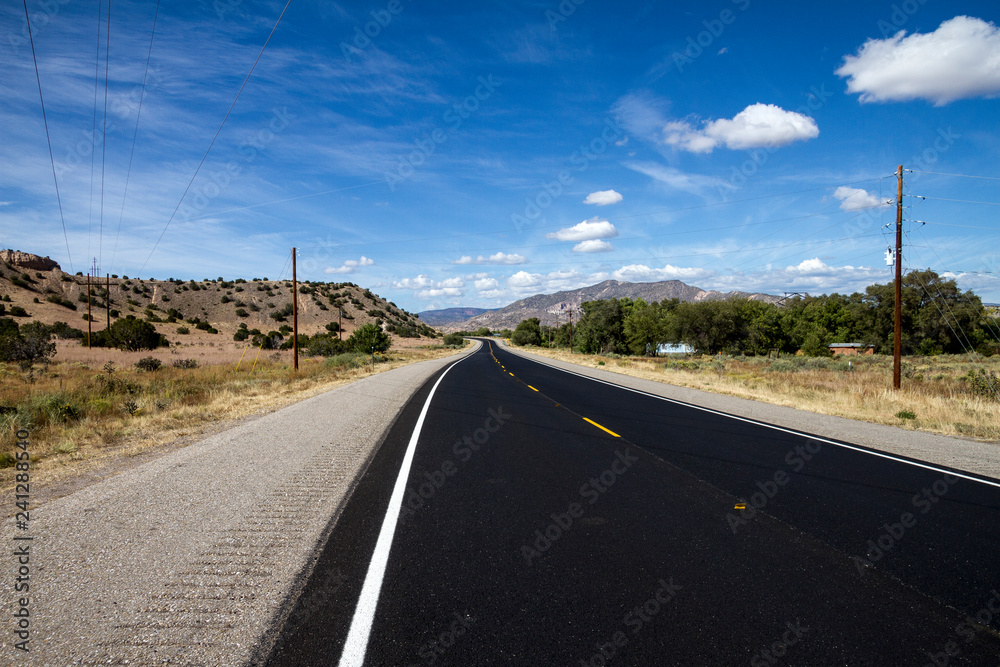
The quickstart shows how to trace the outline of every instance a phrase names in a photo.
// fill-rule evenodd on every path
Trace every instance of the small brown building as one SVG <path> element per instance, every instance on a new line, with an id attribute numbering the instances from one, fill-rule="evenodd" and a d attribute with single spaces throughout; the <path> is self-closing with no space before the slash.
<path id="1" fill-rule="evenodd" d="M 835 343 L 827 345 L 833 355 L 844 355 L 848 356 L 861 355 L 870 355 L 874 354 L 874 346 L 860 343 Z"/>

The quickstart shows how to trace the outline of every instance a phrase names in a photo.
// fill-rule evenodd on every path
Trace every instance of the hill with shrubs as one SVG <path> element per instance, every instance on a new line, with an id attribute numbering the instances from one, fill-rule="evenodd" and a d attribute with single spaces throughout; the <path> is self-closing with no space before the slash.
<path id="1" fill-rule="evenodd" d="M 50 259 L 18 251 L 0 251 L 0 361 L 36 361 L 52 355 L 51 338 L 87 340 L 89 319 L 91 345 L 133 351 L 183 343 L 234 340 L 267 349 L 286 349 L 292 345 L 292 280 L 247 279 L 161 280 L 114 275 L 89 281 L 81 272 L 71 276 Z M 354 283 L 333 283 L 306 281 L 297 283 L 299 349 L 326 356 L 347 351 L 353 346 L 364 351 L 385 351 L 394 338 L 436 338 L 439 334 L 419 318 Z"/>

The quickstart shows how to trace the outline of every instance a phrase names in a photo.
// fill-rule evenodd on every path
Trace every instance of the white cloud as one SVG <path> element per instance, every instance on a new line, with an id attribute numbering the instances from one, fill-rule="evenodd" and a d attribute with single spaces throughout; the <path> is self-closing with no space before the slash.
<path id="1" fill-rule="evenodd" d="M 613 246 L 605 241 L 597 239 L 592 239 L 580 242 L 572 248 L 572 252 L 585 253 L 607 252 L 614 250 Z"/>
<path id="2" fill-rule="evenodd" d="M 834 191 L 834 197 L 841 201 L 840 208 L 845 211 L 852 211 L 873 208 L 886 205 L 886 201 L 880 200 L 878 196 L 863 189 L 840 186 Z"/>
<path id="3" fill-rule="evenodd" d="M 461 289 L 466 284 L 462 277 L 454 277 L 439 281 L 435 281 L 423 273 L 414 278 L 408 278 L 398 281 L 393 281 L 392 288 L 415 290 L 414 295 L 420 298 L 432 298 L 446 296 L 461 296 L 465 293 Z"/>
<path id="4" fill-rule="evenodd" d="M 402 289 L 420 289 L 432 286 L 434 281 L 424 274 L 420 274 L 415 278 L 407 278 L 400 281 L 393 281 L 392 286 L 393 288 Z"/>
<path id="5" fill-rule="evenodd" d="M 661 268 L 651 268 L 645 265 L 636 264 L 624 266 L 611 273 L 610 277 L 617 280 L 632 282 L 653 282 L 667 280 L 695 280 L 711 276 L 714 272 L 701 268 L 678 267 L 668 264 Z"/>
<path id="6" fill-rule="evenodd" d="M 599 191 L 590 193 L 586 198 L 583 203 L 588 204 L 602 206 L 614 204 L 621 202 L 623 200 L 623 196 L 619 193 L 612 189 L 612 190 Z"/>
<path id="7" fill-rule="evenodd" d="M 562 229 L 556 232 L 547 234 L 546 238 L 562 241 L 584 241 L 594 239 L 610 238 L 618 236 L 618 232 L 614 225 L 606 220 L 602 220 L 596 217 L 594 217 L 571 227 Z"/>
<path id="8" fill-rule="evenodd" d="M 840 267 L 828 265 L 818 257 L 804 260 L 797 264 L 779 268 L 769 267 L 763 271 L 748 273 L 739 272 L 732 274 L 714 276 L 699 286 L 708 289 L 715 289 L 721 291 L 736 290 L 750 292 L 760 291 L 766 293 L 779 294 L 786 291 L 807 292 L 813 294 L 837 292 L 844 293 L 863 291 L 866 286 L 877 282 L 886 283 L 892 278 L 883 266 L 878 268 L 846 265 Z"/>
<path id="9" fill-rule="evenodd" d="M 366 266 L 374 265 L 375 261 L 364 256 L 361 256 L 359 260 L 348 260 L 338 267 L 328 267 L 324 269 L 324 274 L 343 274 L 352 273 L 356 268 Z"/>
<path id="10" fill-rule="evenodd" d="M 656 163 L 648 162 L 626 162 L 623 166 L 643 174 L 672 188 L 693 194 L 701 195 L 706 190 L 723 188 L 729 185 L 724 181 L 702 175 L 685 173 L 673 167 L 664 166 Z"/>
<path id="11" fill-rule="evenodd" d="M 487 264 L 510 265 L 523 264 L 528 261 L 524 256 L 517 254 L 507 254 L 501 251 L 487 257 L 481 255 L 474 259 L 470 256 L 463 256 L 458 260 L 451 263 L 456 264 L 463 265 L 476 264 Z"/>
<path id="12" fill-rule="evenodd" d="M 508 286 L 514 288 L 519 288 L 540 287 L 541 285 L 543 276 L 540 274 L 533 274 L 523 271 L 519 271 L 511 276 L 507 281 Z"/>
<path id="13" fill-rule="evenodd" d="M 732 119 L 707 120 L 699 130 L 687 121 L 671 121 L 663 127 L 665 144 L 696 153 L 709 153 L 721 144 L 731 149 L 744 149 L 764 147 L 773 148 L 783 146 L 798 141 L 812 139 L 820 134 L 814 119 L 799 113 L 785 110 L 775 105 L 758 103 L 747 107 Z"/>
<path id="14" fill-rule="evenodd" d="M 939 106 L 960 99 L 978 97 L 995 97 L 1000 95 L 1000 28 L 975 17 L 957 16 L 944 22 L 932 33 L 906 35 L 905 30 L 885 39 L 870 39 L 861 46 L 856 55 L 845 56 L 844 63 L 835 73 L 847 79 L 847 92 L 860 94 L 860 102 L 904 101 L 920 98 L 928 100 Z"/>
<path id="15" fill-rule="evenodd" d="M 484 277 L 474 281 L 474 286 L 478 291 L 495 290 L 499 288 L 499 284 L 497 280 L 493 278 L 488 278 Z"/>
<path id="16" fill-rule="evenodd" d="M 445 296 L 461 296 L 464 294 L 461 289 L 455 288 L 433 288 L 419 291 L 415 293 L 416 296 L 422 298 L 433 298 Z"/>

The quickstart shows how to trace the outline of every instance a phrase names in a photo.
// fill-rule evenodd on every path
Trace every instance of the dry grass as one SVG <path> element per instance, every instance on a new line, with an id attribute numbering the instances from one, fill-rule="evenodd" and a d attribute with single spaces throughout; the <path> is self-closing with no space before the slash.
<path id="1" fill-rule="evenodd" d="M 642 378 L 826 414 L 906 428 L 991 441 L 1000 441 L 1000 403 L 995 396 L 976 394 L 967 376 L 970 370 L 978 373 L 980 368 L 1000 374 L 1000 358 L 980 359 L 974 362 L 963 356 L 912 357 L 904 359 L 902 387 L 899 391 L 892 390 L 892 359 L 884 356 L 827 359 L 795 357 L 768 358 L 698 357 L 680 359 L 620 358 L 576 354 L 570 355 L 568 351 L 530 348 L 532 352 L 553 358 Z"/>
<path id="2" fill-rule="evenodd" d="M 0 488 L 12 489 L 15 472 L 11 458 L 17 429 L 29 429 L 33 480 L 35 488 L 100 469 L 114 468 L 117 461 L 182 444 L 247 416 L 269 412 L 340 385 L 410 363 L 455 354 L 455 350 L 407 341 L 406 345 L 378 358 L 374 371 L 366 355 L 341 355 L 329 359 L 301 358 L 298 373 L 292 368 L 290 352 L 262 352 L 252 371 L 255 350 L 248 350 L 240 364 L 242 345 L 193 346 L 138 353 L 80 347 L 74 343 L 60 346 L 56 362 L 27 373 L 14 364 L 0 364 L 0 406 L 17 409 L 0 415 L 0 439 L 7 444 L 0 453 Z M 145 373 L 134 368 L 136 360 L 151 355 L 164 361 L 161 369 Z M 196 359 L 198 368 L 174 368 L 172 362 L 178 359 Z M 115 364 L 110 376 L 103 368 L 110 361 Z"/>

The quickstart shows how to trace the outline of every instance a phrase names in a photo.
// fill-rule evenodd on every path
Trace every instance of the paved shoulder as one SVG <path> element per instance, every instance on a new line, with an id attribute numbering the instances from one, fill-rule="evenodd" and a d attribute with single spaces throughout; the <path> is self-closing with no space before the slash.
<path id="1" fill-rule="evenodd" d="M 866 447 L 994 478 L 1000 480 L 1000 443 L 980 442 L 955 438 L 810 412 L 766 403 L 667 384 L 576 364 L 555 360 L 510 346 L 505 347 L 511 352 L 554 367 L 679 401 L 812 434 L 858 444 Z"/>
<path id="2" fill-rule="evenodd" d="M 31 620 L 30 665 L 105 664 L 239 665 L 250 661 L 263 634 L 292 593 L 300 574 L 308 570 L 317 549 L 372 452 L 410 396 L 434 373 L 457 358 L 453 357 L 410 365 L 346 385 L 243 424 L 33 510 L 32 515 L 30 606 Z M 2 663 L 15 654 L 10 631 L 2 637 Z M 0 599 L 0 613 L 11 619 L 12 595 Z"/>

